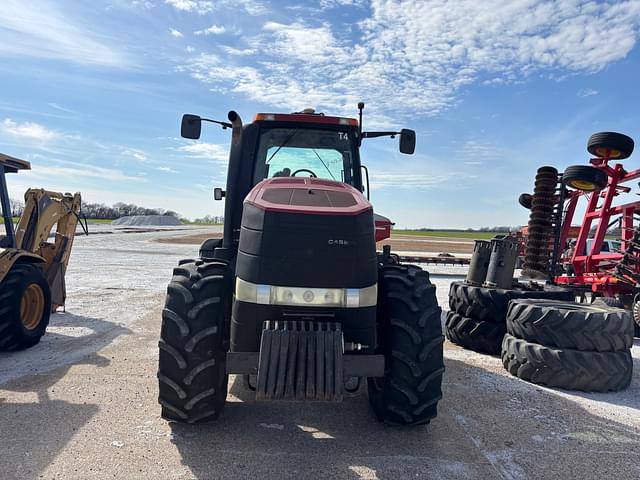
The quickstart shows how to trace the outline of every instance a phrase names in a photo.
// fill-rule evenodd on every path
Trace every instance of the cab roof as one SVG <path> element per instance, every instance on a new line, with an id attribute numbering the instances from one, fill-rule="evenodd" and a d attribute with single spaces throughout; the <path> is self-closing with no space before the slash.
<path id="1" fill-rule="evenodd" d="M 20 170 L 30 170 L 31 166 L 30 162 L 12 157 L 8 155 L 0 153 L 0 166 L 8 173 L 15 173 Z"/>
<path id="2" fill-rule="evenodd" d="M 313 123 L 321 124 L 344 125 L 358 127 L 358 122 L 356 119 L 345 117 L 326 116 L 320 113 L 309 113 L 307 111 L 288 114 L 276 113 L 260 113 L 256 114 L 254 121 L 258 122 L 263 121 L 288 122 Z"/>

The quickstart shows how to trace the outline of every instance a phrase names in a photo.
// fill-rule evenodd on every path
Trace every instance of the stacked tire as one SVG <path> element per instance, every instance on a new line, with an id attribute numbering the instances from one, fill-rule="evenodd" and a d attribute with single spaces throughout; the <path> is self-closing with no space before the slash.
<path id="1" fill-rule="evenodd" d="M 469 285 L 463 282 L 452 282 L 449 295 L 449 302 L 450 310 L 447 314 L 445 325 L 445 335 L 452 342 L 465 348 L 479 352 L 500 356 L 503 338 L 507 331 L 506 316 L 509 303 L 512 299 L 525 298 L 539 298 L 569 301 L 573 299 L 573 294 L 566 290 L 527 290 L 487 288 Z"/>
<path id="2" fill-rule="evenodd" d="M 513 375 L 530 382 L 551 387 L 558 387 L 573 390 L 606 392 L 625 389 L 631 381 L 633 364 L 630 349 L 633 344 L 634 325 L 632 315 L 628 311 L 603 304 L 586 305 L 568 302 L 533 299 L 518 299 L 510 302 L 507 314 L 507 331 L 502 344 L 501 354 L 504 367 Z"/>

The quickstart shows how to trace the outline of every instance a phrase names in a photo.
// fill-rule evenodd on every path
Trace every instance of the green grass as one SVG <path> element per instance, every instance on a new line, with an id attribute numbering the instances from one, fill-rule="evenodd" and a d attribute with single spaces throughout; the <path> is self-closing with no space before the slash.
<path id="1" fill-rule="evenodd" d="M 182 220 L 182 223 L 188 225 L 202 225 L 217 226 L 221 226 L 224 224 L 220 223 L 199 222 L 187 220 Z"/>
<path id="2" fill-rule="evenodd" d="M 109 224 L 114 220 L 112 219 L 87 219 L 88 224 L 89 223 L 102 224 Z"/>
<path id="3" fill-rule="evenodd" d="M 470 239 L 487 240 L 492 238 L 499 233 L 493 232 L 479 232 L 457 231 L 446 231 L 448 230 L 434 231 L 410 230 L 394 229 L 391 234 L 402 235 L 412 235 L 421 236 L 438 237 L 459 238 Z"/>

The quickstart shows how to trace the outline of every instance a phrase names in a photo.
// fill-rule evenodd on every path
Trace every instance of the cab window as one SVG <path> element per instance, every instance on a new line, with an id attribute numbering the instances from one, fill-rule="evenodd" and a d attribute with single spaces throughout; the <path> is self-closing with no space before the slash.
<path id="1" fill-rule="evenodd" d="M 353 185 L 353 142 L 348 132 L 342 131 L 305 128 L 274 128 L 263 130 L 259 143 L 254 174 L 254 184 L 267 178 L 294 176 L 299 177 L 314 177 L 345 182 Z"/>

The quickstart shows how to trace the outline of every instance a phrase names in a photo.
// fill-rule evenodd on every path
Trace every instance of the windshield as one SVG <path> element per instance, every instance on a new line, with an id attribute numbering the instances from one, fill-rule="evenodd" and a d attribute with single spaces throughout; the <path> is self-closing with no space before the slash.
<path id="1" fill-rule="evenodd" d="M 289 176 L 322 178 L 344 182 L 353 185 L 353 144 L 349 133 L 345 131 L 305 128 L 273 128 L 262 131 L 258 149 L 254 179 L 254 184 L 266 178 Z"/>

